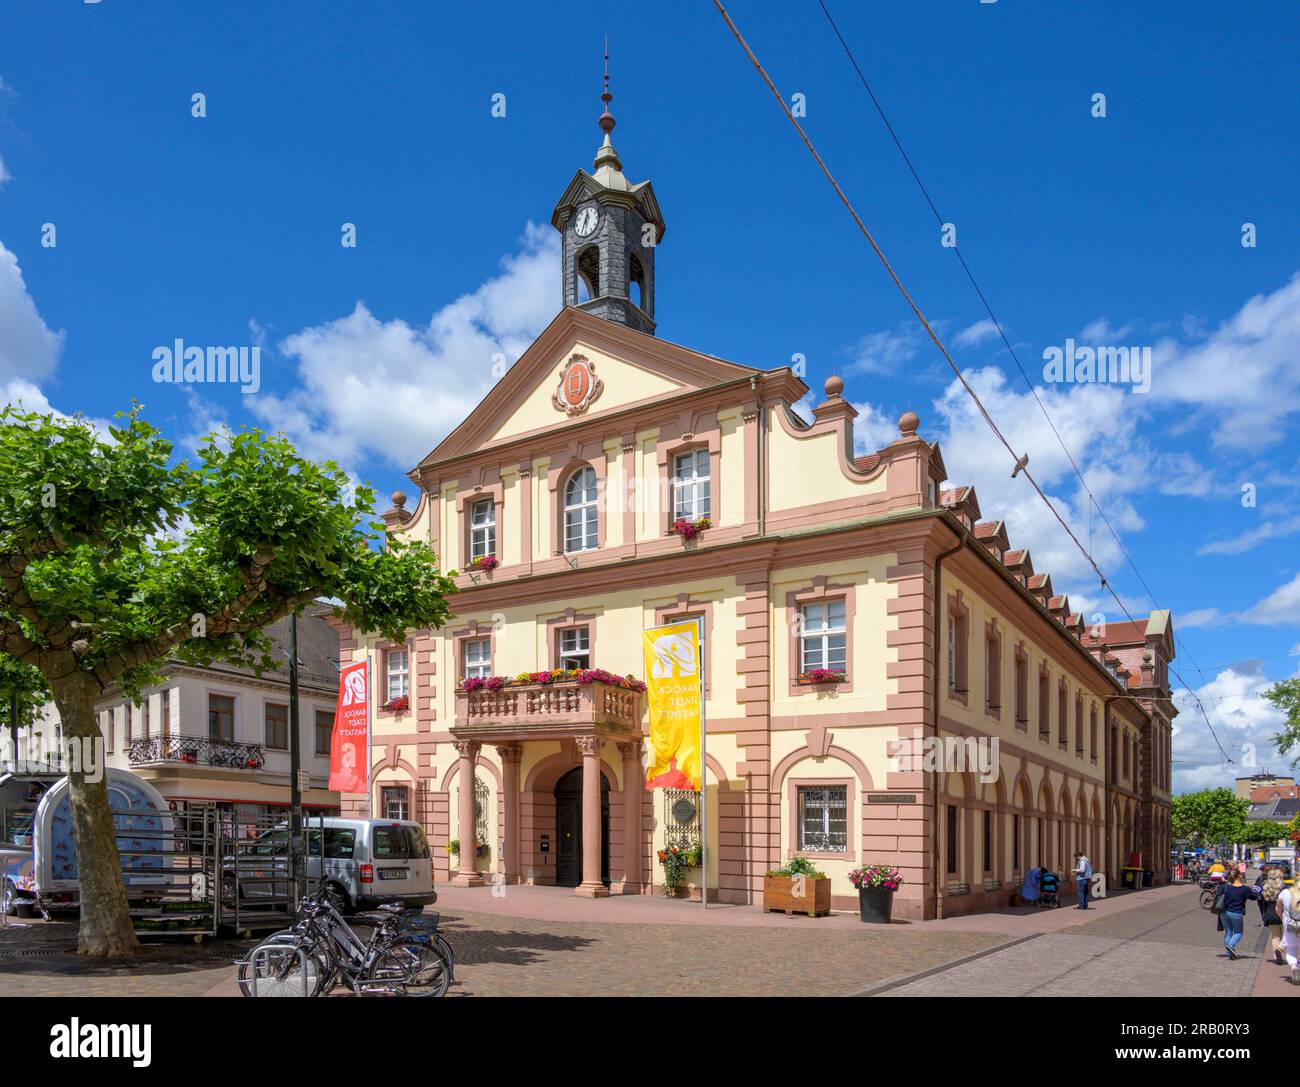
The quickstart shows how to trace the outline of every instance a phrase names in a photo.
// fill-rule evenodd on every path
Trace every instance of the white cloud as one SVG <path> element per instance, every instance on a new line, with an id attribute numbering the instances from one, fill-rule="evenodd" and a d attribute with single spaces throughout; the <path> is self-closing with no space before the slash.
<path id="1" fill-rule="evenodd" d="M 1118 342 L 1132 331 L 1132 326 L 1127 324 L 1119 327 L 1112 326 L 1107 318 L 1103 316 L 1091 322 L 1080 331 L 1078 339 L 1080 343 L 1097 346 L 1120 346 Z"/>
<path id="2" fill-rule="evenodd" d="M 853 407 L 860 413 L 854 421 L 854 439 L 855 451 L 857 455 L 876 452 L 900 437 L 896 420 L 889 418 L 883 410 L 868 402 L 854 402 Z"/>
<path id="3" fill-rule="evenodd" d="M 1237 617 L 1243 622 L 1261 625 L 1297 625 L 1300 621 L 1300 573 L 1282 585 Z"/>
<path id="4" fill-rule="evenodd" d="M 1217 608 L 1209 607 L 1177 613 L 1177 627 L 1182 630 L 1216 626 L 1231 621 L 1231 617 L 1223 615 Z"/>
<path id="5" fill-rule="evenodd" d="M 1295 344 L 1300 338 L 1300 272 L 1284 286 L 1270 294 L 1253 297 L 1239 311 L 1201 341 L 1187 346 L 1169 338 L 1154 345 L 1152 396 L 1168 407 L 1190 406 L 1195 420 L 1208 427 L 1215 446 L 1252 450 L 1281 439 L 1288 419 L 1300 409 L 1300 368 L 1295 365 Z"/>
<path id="6" fill-rule="evenodd" d="M 846 367 L 846 372 L 885 375 L 895 375 L 903 365 L 915 357 L 922 342 L 921 330 L 913 324 L 905 324 L 895 330 L 870 333 L 862 337 L 852 349 L 851 358 Z"/>
<path id="7" fill-rule="evenodd" d="M 12 176 L 6 168 L 4 161 L 3 156 L 0 156 L 0 185 L 12 180 Z"/>
<path id="8" fill-rule="evenodd" d="M 403 319 L 381 320 L 359 301 L 350 315 L 289 335 L 279 346 L 286 357 L 296 360 L 300 388 L 285 396 L 258 395 L 249 406 L 264 422 L 287 433 L 307 456 L 344 462 L 371 454 L 398 468 L 408 469 L 472 411 L 506 366 L 513 362 L 557 312 L 558 237 L 550 228 L 529 223 L 517 252 L 504 259 L 500 274 L 435 312 L 426 327 L 411 327 Z"/>
<path id="9" fill-rule="evenodd" d="M 969 348 L 974 347 L 987 340 L 998 337 L 997 325 L 990 319 L 984 319 L 968 327 L 957 334 L 954 340 L 955 345 L 960 348 Z"/>
<path id="10" fill-rule="evenodd" d="M 1232 784 L 1233 778 L 1253 774 L 1263 769 L 1282 770 L 1290 760 L 1278 754 L 1271 737 L 1284 725 L 1285 714 L 1262 696 L 1273 683 L 1258 670 L 1225 669 L 1195 691 L 1205 709 L 1205 717 L 1185 688 L 1172 693 L 1180 715 L 1175 719 L 1172 747 L 1175 793 Z M 1228 764 L 1210 732 L 1211 725 L 1232 764 Z"/>
<path id="11" fill-rule="evenodd" d="M 64 332 L 52 332 L 41 317 L 24 281 L 16 256 L 0 242 L 0 383 L 16 379 L 36 380 L 49 376 L 54 370 L 64 342 Z"/>

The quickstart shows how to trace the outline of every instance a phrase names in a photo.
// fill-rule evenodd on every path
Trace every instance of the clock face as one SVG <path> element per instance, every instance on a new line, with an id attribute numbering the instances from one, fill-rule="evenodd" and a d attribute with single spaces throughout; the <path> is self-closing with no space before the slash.
<path id="1" fill-rule="evenodd" d="M 587 237 L 594 233 L 598 220 L 598 212 L 595 207 L 589 206 L 580 210 L 577 215 L 574 228 L 576 234 L 580 237 Z"/>

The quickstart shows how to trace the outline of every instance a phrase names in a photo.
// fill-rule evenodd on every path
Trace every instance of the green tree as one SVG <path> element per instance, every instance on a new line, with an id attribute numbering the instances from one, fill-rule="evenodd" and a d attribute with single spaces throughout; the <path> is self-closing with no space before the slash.
<path id="1" fill-rule="evenodd" d="M 1265 691 L 1263 697 L 1286 713 L 1286 719 L 1282 731 L 1272 737 L 1279 753 L 1283 755 L 1290 754 L 1293 749 L 1297 750 L 1297 754 L 1290 763 L 1293 768 L 1300 764 L 1300 678 L 1293 678 L 1276 683 L 1269 690 Z"/>
<path id="2" fill-rule="evenodd" d="M 1247 823 L 1248 801 L 1237 797 L 1229 788 L 1222 787 L 1173 797 L 1171 804 L 1171 823 L 1174 836 L 1192 838 L 1201 844 L 1213 844 L 1224 840 L 1232 842 L 1239 841 Z"/>
<path id="3" fill-rule="evenodd" d="M 31 725 L 38 717 L 41 710 L 52 698 L 46 679 L 38 669 L 0 651 L 0 718 L 3 722 L 4 734 L 0 739 L 0 752 L 15 739 L 17 730 Z M 13 716 L 15 695 L 17 700 L 17 717 Z M 18 752 L 14 749 L 11 753 L 15 758 Z"/>
<path id="4" fill-rule="evenodd" d="M 104 435 L 83 420 L 7 409 L 0 413 L 0 650 L 38 669 L 48 682 L 68 740 L 100 736 L 92 706 L 112 684 L 136 697 L 165 657 L 201 665 L 224 661 L 264 668 L 277 666 L 263 628 L 320 597 L 334 602 L 336 616 L 398 642 L 410 627 L 439 627 L 450 613 L 445 596 L 455 588 L 426 544 L 396 542 L 376 550 L 382 525 L 372 521 L 373 491 L 358 487 L 354 505 L 345 504 L 347 479 L 333 463 L 317 464 L 301 458 L 285 438 L 252 430 L 204 441 L 195 464 L 172 461 L 172 445 L 134 409 Z M 105 785 L 75 771 L 68 776 L 81 897 L 80 953 L 88 955 L 123 955 L 136 949 Z"/>
<path id="5" fill-rule="evenodd" d="M 1237 841 L 1247 844 L 1273 844 L 1278 840 L 1291 837 L 1288 825 L 1265 820 L 1247 821 Z"/>

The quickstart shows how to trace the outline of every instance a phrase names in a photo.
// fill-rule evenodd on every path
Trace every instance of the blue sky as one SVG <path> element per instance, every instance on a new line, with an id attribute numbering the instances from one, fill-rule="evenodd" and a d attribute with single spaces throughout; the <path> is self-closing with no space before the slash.
<path id="1" fill-rule="evenodd" d="M 1085 612 L 1120 617 L 1059 528 L 1005 462 L 709 2 L 694 0 L 597 12 L 567 4 L 46 2 L 9 0 L 0 45 L 0 376 L 7 398 L 103 418 L 137 400 L 184 448 L 215 425 L 273 425 L 387 492 L 486 391 L 494 352 L 514 358 L 560 306 L 551 208 L 577 167 L 589 167 L 597 146 L 602 36 L 610 34 L 615 140 L 630 179 L 652 178 L 669 228 L 658 255 L 657 314 L 661 337 L 752 365 L 780 366 L 803 354 L 814 390 L 835 371 L 859 408 L 863 448 L 888 440 L 901 410 L 917 410 L 925 436 L 941 440 L 953 483 L 976 483 L 986 516 L 999 517 Z M 1295 451 L 1300 407 L 1297 105 L 1291 78 L 1300 37 L 1293 5 L 1257 2 L 1190 12 L 1178 5 L 927 2 L 855 4 L 826 0 L 1080 466 L 1159 605 L 1174 609 L 1181 675 L 1199 692 L 1230 755 L 1254 742 L 1260 767 L 1283 767 L 1266 740 L 1279 721 L 1258 692 L 1298 669 L 1300 497 Z M 805 95 L 807 130 L 961 366 L 1086 542 L 1089 506 L 1006 350 L 978 324 L 986 316 L 816 3 L 733 2 L 728 8 L 784 95 Z M 262 391 L 153 384 L 152 349 L 180 338 L 191 344 L 263 344 Z M 1043 386 L 1043 351 L 1072 337 L 1080 343 L 1152 347 L 1151 392 L 1106 385 Z M 1178 786 L 1228 780 L 1199 713 L 1188 705 L 1174 746 Z M 1108 536 L 1092 536 L 1096 556 L 1136 615 L 1154 603 Z M 357 224 L 357 248 L 340 246 L 342 223 Z M 192 94 L 206 94 L 207 117 L 191 117 Z M 57 247 L 41 246 L 43 223 L 56 225 Z M 1242 224 L 1255 224 L 1258 245 L 1242 247 Z M 1106 94 L 1106 117 L 1092 116 L 1093 94 Z M 505 94 L 506 117 L 491 116 L 494 94 Z"/>

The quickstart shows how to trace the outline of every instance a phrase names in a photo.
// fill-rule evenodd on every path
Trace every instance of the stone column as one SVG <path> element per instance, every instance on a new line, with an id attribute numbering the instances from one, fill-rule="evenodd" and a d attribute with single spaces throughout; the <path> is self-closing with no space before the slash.
<path id="1" fill-rule="evenodd" d="M 609 892 L 601 880 L 602 856 L 600 741 L 596 736 L 577 737 L 576 744 L 582 759 L 582 780 L 583 792 L 582 815 L 582 880 L 574 893 L 586 897 L 606 897 Z"/>
<path id="2" fill-rule="evenodd" d="M 516 884 L 521 882 L 520 863 L 521 854 L 520 787 L 520 776 L 522 749 L 520 744 L 505 744 L 497 747 L 503 769 L 502 789 L 504 802 L 504 867 L 503 876 L 505 884 Z"/>
<path id="3" fill-rule="evenodd" d="M 644 789 L 644 774 L 641 762 L 641 741 L 618 744 L 623 759 L 624 843 L 624 880 L 622 889 L 624 894 L 639 894 L 642 890 L 641 818 Z"/>
<path id="4" fill-rule="evenodd" d="M 470 741 L 456 741 L 456 749 L 459 755 L 459 789 L 458 834 L 460 846 L 458 872 L 452 880 L 452 886 L 471 887 L 483 886 L 485 881 L 476 871 L 475 766 L 481 744 Z"/>

